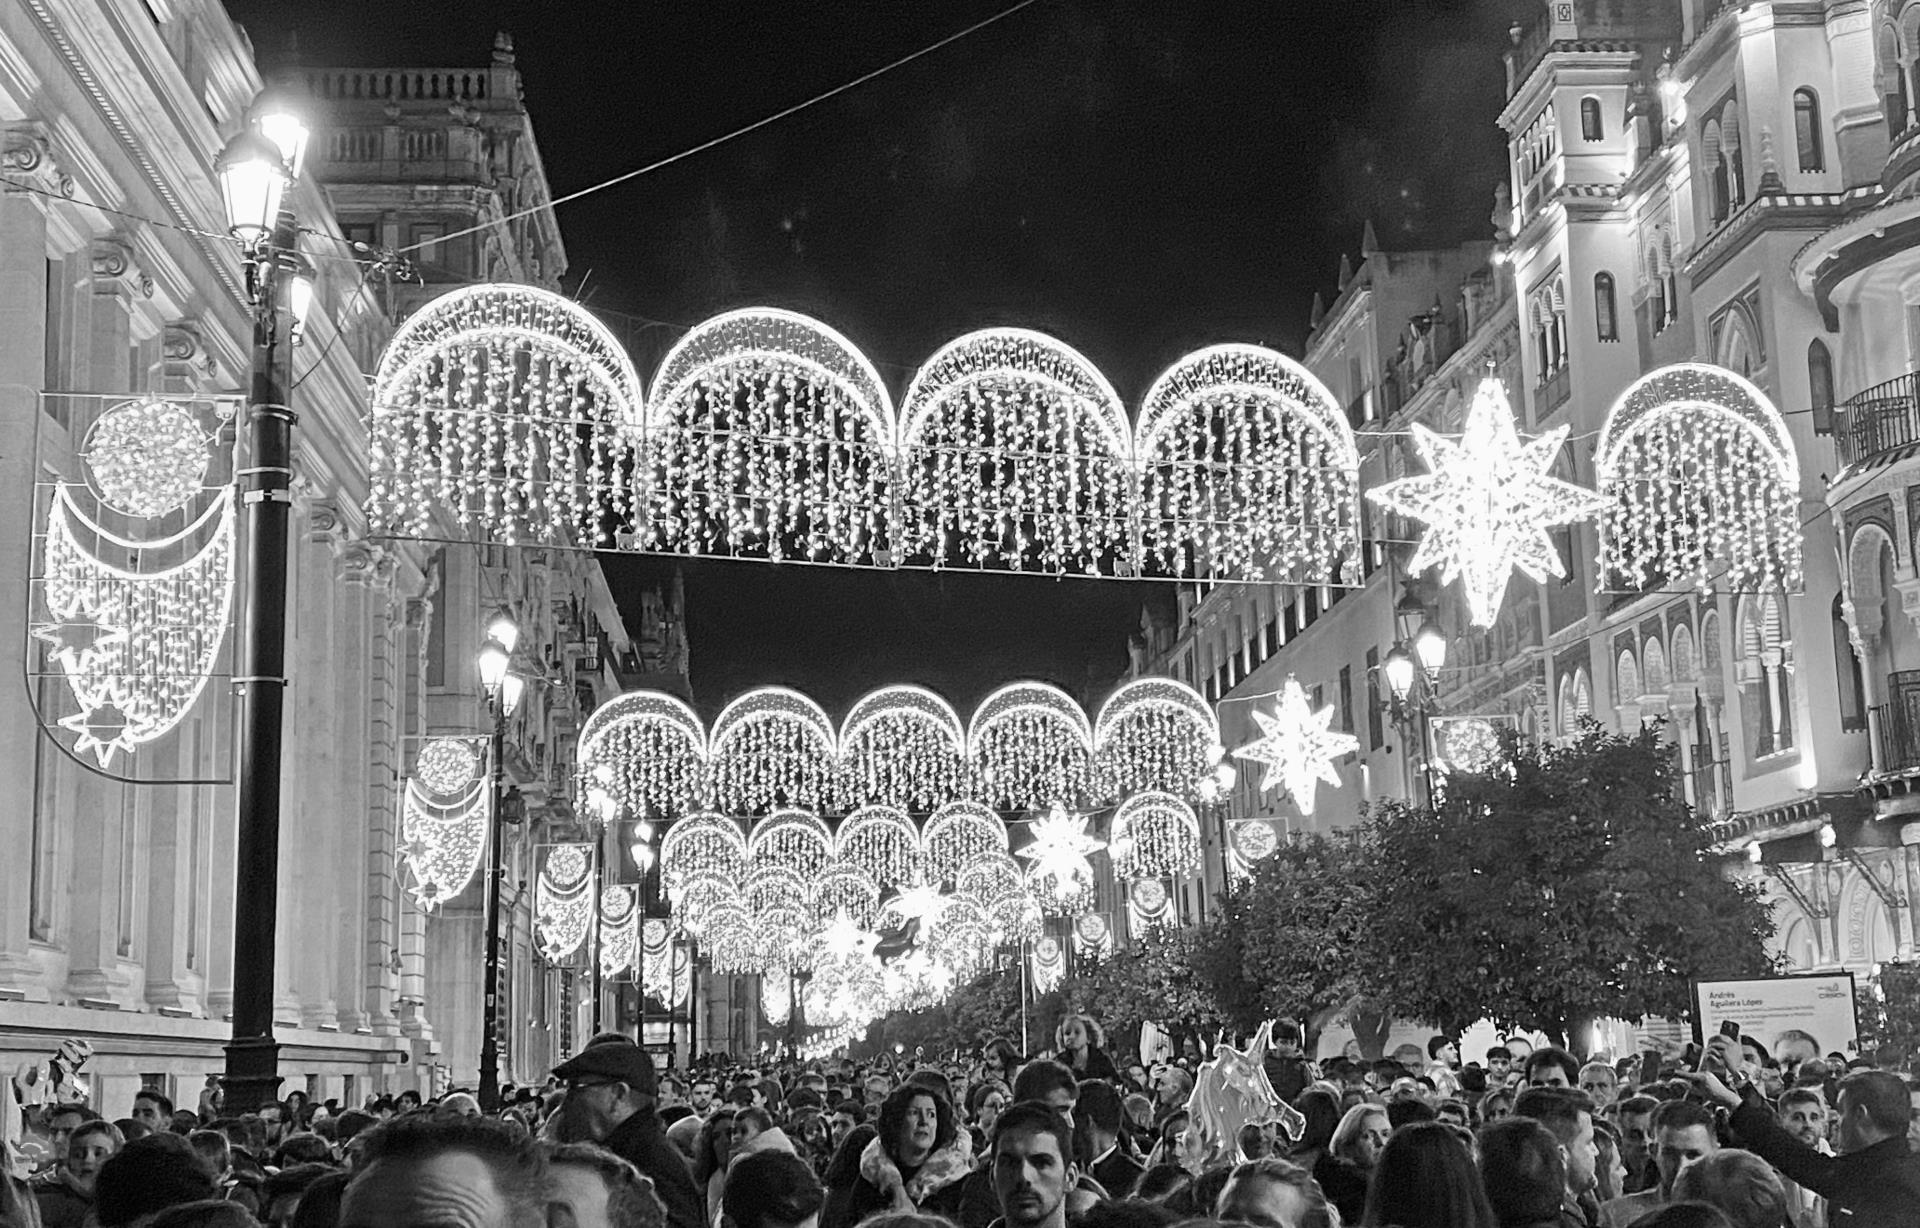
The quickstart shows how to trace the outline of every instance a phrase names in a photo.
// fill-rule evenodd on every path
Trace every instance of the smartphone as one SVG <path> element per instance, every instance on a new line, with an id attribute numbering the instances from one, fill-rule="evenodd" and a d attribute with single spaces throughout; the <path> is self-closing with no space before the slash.
<path id="1" fill-rule="evenodd" d="M 1720 1036 L 1739 1042 L 1742 1035 L 1741 1029 L 1737 1022 L 1730 1020 L 1724 1020 L 1718 1030 Z"/>
<path id="2" fill-rule="evenodd" d="M 1662 1053 L 1656 1049 L 1646 1049 L 1641 1052 L 1639 1082 L 1642 1087 L 1661 1081 L 1662 1072 Z"/>

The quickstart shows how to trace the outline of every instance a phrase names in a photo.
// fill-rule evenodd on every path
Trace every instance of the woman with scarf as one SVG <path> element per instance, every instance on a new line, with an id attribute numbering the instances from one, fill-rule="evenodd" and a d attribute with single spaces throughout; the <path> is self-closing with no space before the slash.
<path id="1" fill-rule="evenodd" d="M 833 1217 L 823 1214 L 820 1228 L 848 1228 L 876 1212 L 923 1212 L 955 1216 L 972 1157 L 969 1136 L 958 1130 L 952 1105 L 929 1088 L 909 1083 L 894 1090 L 881 1105 L 874 1138 L 862 1149 L 857 1172 L 848 1183 L 844 1171 L 834 1173 L 843 1182 L 844 1196 L 830 1183 L 827 1207 Z"/>

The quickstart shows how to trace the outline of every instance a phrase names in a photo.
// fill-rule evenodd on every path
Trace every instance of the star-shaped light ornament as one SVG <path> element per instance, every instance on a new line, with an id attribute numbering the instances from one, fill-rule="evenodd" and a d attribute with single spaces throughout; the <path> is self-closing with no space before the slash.
<path id="1" fill-rule="evenodd" d="M 1493 626 L 1512 570 L 1517 567 L 1538 582 L 1566 574 L 1547 528 L 1576 523 L 1600 512 L 1607 505 L 1601 495 L 1548 475 L 1570 428 L 1561 426 L 1528 441 L 1519 437 L 1504 386 L 1491 375 L 1479 384 L 1459 441 L 1450 440 L 1417 423 L 1412 426 L 1416 448 L 1430 472 L 1397 480 L 1367 492 L 1368 497 L 1388 511 L 1420 520 L 1426 527 L 1409 567 L 1414 574 L 1438 565 L 1444 584 L 1461 579 L 1475 627 Z"/>
<path id="2" fill-rule="evenodd" d="M 82 754 L 92 751 L 103 768 L 108 765 L 116 751 L 132 752 L 136 741 L 130 717 L 123 709 L 110 700 L 104 700 L 99 704 L 60 720 L 59 724 L 76 733 L 75 753 Z"/>
<path id="3" fill-rule="evenodd" d="M 1035 821 L 1031 832 L 1032 840 L 1016 854 L 1033 862 L 1033 874 L 1050 883 L 1055 894 L 1062 899 L 1070 898 L 1094 877 L 1088 856 L 1105 848 L 1107 843 L 1087 833 L 1088 820 L 1086 816 L 1070 814 L 1062 804 L 1056 802 L 1045 816 Z"/>
<path id="4" fill-rule="evenodd" d="M 921 920 L 923 933 L 937 922 L 946 909 L 947 897 L 943 896 L 937 883 L 923 883 L 901 889 L 888 906 L 905 920 Z"/>
<path id="5" fill-rule="evenodd" d="M 128 632 L 123 628 L 111 627 L 77 611 L 72 615 L 54 622 L 35 624 L 31 635 L 51 646 L 50 656 L 69 674 L 89 674 L 98 657 L 104 656 L 107 646 L 128 640 Z"/>
<path id="6" fill-rule="evenodd" d="M 1289 675 L 1271 715 L 1255 709 L 1252 713 L 1264 736 L 1234 751 L 1234 756 L 1268 764 L 1262 790 L 1282 786 L 1303 815 L 1314 813 L 1316 788 L 1321 781 L 1337 787 L 1342 783 L 1333 765 L 1336 759 L 1359 748 L 1356 736 L 1330 729 L 1335 710 L 1333 704 L 1314 712 L 1298 679 Z"/>
<path id="7" fill-rule="evenodd" d="M 852 959 L 870 957 L 879 939 L 879 935 L 863 929 L 850 916 L 846 909 L 838 909 L 833 920 L 819 934 L 820 947 L 832 962 L 845 962 Z"/>

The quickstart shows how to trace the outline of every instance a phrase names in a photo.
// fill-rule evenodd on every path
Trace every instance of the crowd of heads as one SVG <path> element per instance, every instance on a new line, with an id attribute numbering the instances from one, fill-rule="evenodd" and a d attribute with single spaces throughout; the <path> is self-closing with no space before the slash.
<path id="1" fill-rule="evenodd" d="M 1244 1122 L 1228 1156 L 1199 1154 L 1182 1090 L 1192 1088 L 1198 1048 L 1151 1063 L 1112 1060 L 1097 1021 L 1074 1014 L 1054 1033 L 1058 1051 L 1026 1059 L 1007 1041 L 992 1038 L 970 1053 L 752 1062 L 709 1056 L 688 1069 L 663 1070 L 630 1039 L 598 1036 L 540 1087 L 509 1088 L 490 1112 L 462 1089 L 425 1099 L 412 1090 L 349 1107 L 295 1093 L 262 1112 L 222 1117 L 211 1094 L 184 1112 L 158 1090 L 142 1090 L 114 1121 L 85 1104 L 46 1105 L 29 1112 L 44 1169 L 27 1183 L 5 1182 L 0 1223 L 52 1228 L 371 1228 L 426 1223 L 462 1228 L 991 1228 L 1153 1228 L 1230 1223 L 1269 1228 L 1628 1228 L 1803 1228 L 1826 1221 L 1826 1204 L 1748 1147 L 1736 1128 L 1757 1105 L 1790 1144 L 1814 1154 L 1906 1155 L 1919 1097 L 1903 1078 L 1794 1050 L 1715 1042 L 1707 1070 L 1745 1089 L 1733 1114 L 1683 1054 L 1673 1078 L 1641 1079 L 1640 1059 L 1583 1062 L 1561 1049 L 1517 1039 L 1464 1063 L 1452 1038 L 1438 1036 L 1370 1061 L 1353 1052 L 1310 1062 L 1297 1027 L 1278 1027 L 1262 1073 L 1296 1112 Z"/>

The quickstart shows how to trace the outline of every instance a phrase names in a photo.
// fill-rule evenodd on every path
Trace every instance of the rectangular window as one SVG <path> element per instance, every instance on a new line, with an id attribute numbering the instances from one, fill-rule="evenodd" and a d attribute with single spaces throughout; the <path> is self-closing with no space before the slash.
<path id="1" fill-rule="evenodd" d="M 1350 665 L 1342 665 L 1338 677 L 1340 730 L 1350 733 L 1355 729 L 1353 714 L 1353 689 Z"/>
<path id="2" fill-rule="evenodd" d="M 411 230 L 410 244 L 414 249 L 411 253 L 416 262 L 423 264 L 440 263 L 443 253 L 439 240 L 446 233 L 443 225 L 416 225 Z"/>
<path id="3" fill-rule="evenodd" d="M 344 238 L 350 243 L 363 245 L 369 249 L 378 246 L 379 233 L 377 224 L 373 222 L 341 222 L 341 228 Z"/>
<path id="4" fill-rule="evenodd" d="M 1367 747 L 1369 751 L 1377 750 L 1383 743 L 1382 709 L 1378 678 L 1380 655 L 1377 647 L 1372 647 L 1367 650 L 1365 661 L 1367 690 L 1367 705 L 1368 728 Z"/>

